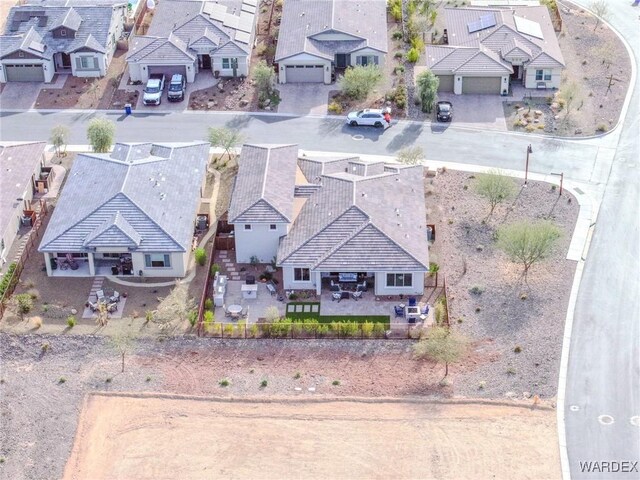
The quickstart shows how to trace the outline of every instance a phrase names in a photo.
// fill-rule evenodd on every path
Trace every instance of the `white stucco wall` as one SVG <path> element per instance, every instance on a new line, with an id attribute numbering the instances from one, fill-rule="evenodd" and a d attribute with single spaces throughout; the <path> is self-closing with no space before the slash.
<path id="1" fill-rule="evenodd" d="M 541 80 L 545 82 L 548 89 L 555 88 L 559 88 L 561 84 L 561 79 L 562 69 L 558 68 L 554 69 L 542 69 L 545 70 L 551 70 L 551 80 Z M 536 79 L 536 68 L 528 68 L 525 70 L 524 81 L 524 87 L 529 88 L 536 89 L 538 81 Z"/>
<path id="2" fill-rule="evenodd" d="M 269 263 L 277 253 L 279 242 L 281 237 L 287 234 L 287 223 L 276 223 L 276 230 L 270 230 L 270 224 L 263 224 L 255 223 L 251 224 L 251 230 L 244 230 L 244 223 L 234 224 L 236 259 L 238 263 L 249 263 L 252 256 L 256 255 L 261 263 Z"/>
<path id="3" fill-rule="evenodd" d="M 106 75 L 106 73 L 108 66 L 108 57 L 102 53 L 84 52 L 79 52 L 70 54 L 72 70 L 72 75 L 83 78 L 101 77 Z M 88 69 L 86 70 L 77 68 L 77 60 L 83 57 L 86 57 L 90 59 L 95 58 L 97 61 L 98 69 Z"/>
<path id="4" fill-rule="evenodd" d="M 424 288 L 424 280 L 425 272 L 412 272 L 412 287 L 386 287 L 386 277 L 387 273 L 393 273 L 391 272 L 375 272 L 375 295 L 397 295 L 401 294 L 408 295 L 422 295 Z M 407 271 L 402 273 L 408 273 Z"/>
<path id="5" fill-rule="evenodd" d="M 45 83 L 50 83 L 55 75 L 55 64 L 53 59 L 49 60 L 35 59 L 6 59 L 2 61 L 2 64 L 42 64 L 44 67 L 44 79 Z M 3 66 L 0 70 L 0 83 L 6 83 L 7 81 L 5 68 Z"/>
<path id="6" fill-rule="evenodd" d="M 237 69 L 236 76 L 248 76 L 249 71 L 248 64 L 248 56 L 236 56 L 222 55 L 220 56 L 211 56 L 212 68 L 213 71 L 220 71 L 219 75 L 222 77 L 233 77 L 233 68 L 224 69 L 222 65 L 222 58 L 237 58 Z"/>
<path id="7" fill-rule="evenodd" d="M 357 51 L 351 52 L 350 57 L 351 65 L 354 66 L 358 65 L 357 62 L 357 56 L 376 56 L 378 59 L 378 67 L 383 68 L 385 61 L 385 54 L 379 51 L 369 48 L 365 48 Z"/>
<path id="8" fill-rule="evenodd" d="M 294 267 L 283 267 L 283 288 L 286 290 L 311 290 L 316 289 L 316 283 L 319 279 L 321 277 L 311 270 L 310 274 L 310 279 L 308 282 L 304 282 L 294 281 Z"/>
<path id="9" fill-rule="evenodd" d="M 164 277 L 181 278 L 185 276 L 185 268 L 188 263 L 189 253 L 185 253 L 175 252 L 170 254 L 171 258 L 171 267 L 167 268 L 149 267 L 145 267 L 144 257 L 145 253 L 135 252 L 132 255 L 132 262 L 134 275 L 138 275 L 140 270 L 142 270 L 145 277 Z M 162 254 L 164 252 L 157 252 L 158 254 Z"/>
<path id="10" fill-rule="evenodd" d="M 301 54 L 286 59 L 279 62 L 278 83 L 283 84 L 287 83 L 286 74 L 286 66 L 291 65 L 323 65 L 324 71 L 324 84 L 331 84 L 331 61 L 310 55 L 306 54 Z"/>

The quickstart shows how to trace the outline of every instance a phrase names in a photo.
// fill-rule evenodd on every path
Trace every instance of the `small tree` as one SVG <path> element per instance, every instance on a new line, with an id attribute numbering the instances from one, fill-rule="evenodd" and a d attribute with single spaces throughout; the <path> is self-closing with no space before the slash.
<path id="1" fill-rule="evenodd" d="M 223 149 L 229 159 L 231 154 L 231 149 L 237 145 L 242 143 L 245 137 L 237 130 L 224 127 L 215 128 L 210 126 L 208 133 L 208 140 L 211 144 L 214 147 Z"/>
<path id="2" fill-rule="evenodd" d="M 154 323 L 158 324 L 161 331 L 165 333 L 171 332 L 177 326 L 189 318 L 190 311 L 196 308 L 196 304 L 193 298 L 189 297 L 187 284 L 183 283 L 178 283 L 172 290 L 169 295 L 161 300 L 154 314 L 153 319 Z"/>
<path id="3" fill-rule="evenodd" d="M 516 190 L 515 185 L 512 179 L 502 174 L 500 170 L 493 169 L 485 173 L 478 175 L 475 185 L 475 189 L 479 195 L 483 196 L 489 201 L 490 207 L 489 217 L 493 214 L 495 207 L 500 203 L 514 196 Z"/>
<path id="4" fill-rule="evenodd" d="M 89 123 L 87 130 L 87 137 L 94 152 L 99 153 L 105 153 L 109 151 L 113 143 L 115 132 L 115 124 L 105 118 L 94 118 Z"/>
<path id="5" fill-rule="evenodd" d="M 28 313 L 32 310 L 33 306 L 33 300 L 30 294 L 26 293 L 14 295 L 13 299 L 16 310 L 21 320 L 24 320 L 24 315 Z"/>
<path id="6" fill-rule="evenodd" d="M 277 307 L 272 305 L 272 306 L 267 307 L 264 312 L 265 319 L 266 319 L 268 323 L 272 323 L 277 320 L 281 317 L 280 313 Z"/>
<path id="7" fill-rule="evenodd" d="M 466 352 L 468 341 L 466 337 L 449 328 L 436 326 L 430 329 L 424 338 L 414 345 L 414 354 L 418 359 L 428 358 L 436 362 L 445 364 L 445 373 L 444 378 L 448 377 L 448 369 L 449 363 L 458 361 Z"/>
<path id="8" fill-rule="evenodd" d="M 429 276 L 434 276 L 435 278 L 435 282 L 436 288 L 438 285 L 438 274 L 440 267 L 437 263 L 433 262 L 430 262 L 429 267 Z"/>
<path id="9" fill-rule="evenodd" d="M 200 247 L 197 247 L 194 252 L 194 256 L 195 260 L 198 265 L 203 266 L 205 265 L 207 259 L 207 255 L 205 249 Z"/>
<path id="10" fill-rule="evenodd" d="M 55 151 L 57 157 L 62 157 L 66 156 L 66 148 L 70 131 L 66 126 L 62 125 L 57 125 L 52 129 L 50 141 L 54 147 Z"/>
<path id="11" fill-rule="evenodd" d="M 260 60 L 253 68 L 253 73 L 252 75 L 258 91 L 259 99 L 263 101 L 269 97 L 272 93 L 275 80 L 275 73 L 272 67 L 267 64 L 264 60 Z"/>
<path id="12" fill-rule="evenodd" d="M 565 102 L 565 108 L 566 112 L 565 119 L 569 117 L 572 108 L 580 99 L 582 94 L 580 86 L 576 81 L 572 81 L 570 82 L 565 82 L 563 86 L 560 87 L 559 95 Z"/>
<path id="13" fill-rule="evenodd" d="M 134 348 L 135 344 L 135 340 L 133 336 L 129 333 L 119 332 L 111 337 L 110 342 L 112 347 L 121 357 L 121 372 L 124 373 L 125 371 L 125 358 L 126 354 L 130 352 Z"/>
<path id="14" fill-rule="evenodd" d="M 497 246 L 507 254 L 513 262 L 520 263 L 524 266 L 523 274 L 526 280 L 528 272 L 532 265 L 546 258 L 552 252 L 555 245 L 561 234 L 560 229 L 552 223 L 546 220 L 534 222 L 526 220 L 500 227 L 497 233 Z"/>
<path id="15" fill-rule="evenodd" d="M 589 6 L 593 12 L 596 18 L 596 22 L 594 28 L 594 33 L 601 22 L 609 17 L 609 9 L 608 0 L 593 0 Z"/>
<path id="16" fill-rule="evenodd" d="M 407 147 L 399 151 L 397 157 L 398 161 L 404 164 L 409 165 L 417 165 L 422 163 L 425 158 L 423 149 L 417 145 L 412 147 Z"/>
<path id="17" fill-rule="evenodd" d="M 437 93 L 439 85 L 439 78 L 430 71 L 426 70 L 418 75 L 416 81 L 417 90 L 421 103 L 421 110 L 426 113 L 431 113 L 432 110 L 437 98 Z"/>
<path id="18" fill-rule="evenodd" d="M 339 88 L 343 94 L 350 98 L 357 100 L 361 100 L 366 99 L 369 94 L 379 85 L 382 80 L 382 74 L 380 68 L 376 65 L 369 65 L 363 66 L 359 65 L 354 67 L 348 67 L 343 75 L 338 81 Z"/>

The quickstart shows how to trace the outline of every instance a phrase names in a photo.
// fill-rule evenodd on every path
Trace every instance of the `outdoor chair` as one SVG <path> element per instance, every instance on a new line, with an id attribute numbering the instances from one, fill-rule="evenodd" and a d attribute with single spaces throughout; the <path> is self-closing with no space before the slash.
<path id="1" fill-rule="evenodd" d="M 427 303 L 421 311 L 421 314 L 424 315 L 428 315 L 429 311 L 429 306 Z"/>
<path id="2" fill-rule="evenodd" d="M 222 307 L 225 314 L 225 317 L 230 317 L 232 316 L 231 312 L 228 311 L 226 306 L 224 303 Z"/>
<path id="3" fill-rule="evenodd" d="M 271 282 L 269 282 L 265 284 L 267 289 L 269 292 L 271 296 L 272 296 L 276 295 L 276 290 L 275 285 Z"/>
<path id="4" fill-rule="evenodd" d="M 356 301 L 361 298 L 362 298 L 363 292 L 359 290 L 352 294 L 352 296 Z"/>
<path id="5" fill-rule="evenodd" d="M 249 312 L 249 306 L 246 307 L 246 308 L 242 310 L 241 315 L 240 313 L 241 318 L 245 318 L 244 319 L 248 318 Z"/>
<path id="6" fill-rule="evenodd" d="M 111 303 L 107 304 L 106 308 L 108 313 L 112 313 L 116 311 L 117 311 L 118 307 L 117 308 L 117 303 L 113 302 L 115 303 Z"/>
<path id="7" fill-rule="evenodd" d="M 398 317 L 404 317 L 404 308 L 399 306 L 394 306 L 395 316 Z"/>
<path id="8" fill-rule="evenodd" d="M 340 299 L 341 301 L 342 295 L 340 291 L 336 292 L 333 292 L 332 295 L 332 301 L 333 301 L 337 300 L 339 303 Z"/>
<path id="9" fill-rule="evenodd" d="M 87 302 L 88 306 L 92 312 L 94 312 L 98 311 L 99 308 L 98 305 L 90 301 Z"/>
<path id="10" fill-rule="evenodd" d="M 120 302 L 121 297 L 119 292 L 118 291 L 114 291 L 113 295 L 109 297 L 110 302 L 114 303 Z"/>
<path id="11" fill-rule="evenodd" d="M 105 301 L 105 297 L 104 290 L 97 290 L 96 293 L 97 298 L 98 302 L 102 302 Z"/>
<path id="12" fill-rule="evenodd" d="M 417 301 L 415 297 L 409 297 L 408 302 L 409 300 L 408 306 L 415 306 L 417 305 Z"/>
<path id="13" fill-rule="evenodd" d="M 357 291 L 367 292 L 368 290 L 368 288 L 366 280 L 365 279 L 362 283 L 357 285 Z"/>

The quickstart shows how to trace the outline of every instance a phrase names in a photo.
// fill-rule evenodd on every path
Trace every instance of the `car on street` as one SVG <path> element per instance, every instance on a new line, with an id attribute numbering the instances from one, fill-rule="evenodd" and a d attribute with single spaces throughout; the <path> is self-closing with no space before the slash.
<path id="1" fill-rule="evenodd" d="M 186 86 L 186 82 L 184 76 L 180 74 L 174 74 L 171 78 L 171 80 L 169 84 L 167 97 L 170 102 L 182 101 L 185 97 Z"/>
<path id="2" fill-rule="evenodd" d="M 381 109 L 366 109 L 349 113 L 346 119 L 346 123 L 351 126 L 372 126 L 380 128 L 386 127 L 388 125 L 384 117 L 384 111 Z"/>
<path id="3" fill-rule="evenodd" d="M 165 77 L 163 74 L 152 74 L 147 82 L 143 91 L 143 101 L 144 105 L 160 105 L 161 103 L 162 94 L 164 89 Z"/>
<path id="4" fill-rule="evenodd" d="M 451 102 L 445 101 L 439 101 L 436 105 L 436 113 L 437 121 L 448 122 L 452 121 L 452 115 L 453 111 Z"/>

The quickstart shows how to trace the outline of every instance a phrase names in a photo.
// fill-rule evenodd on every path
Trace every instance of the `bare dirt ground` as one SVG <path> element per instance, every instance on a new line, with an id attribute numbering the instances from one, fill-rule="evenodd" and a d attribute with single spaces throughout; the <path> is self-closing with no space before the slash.
<path id="1" fill-rule="evenodd" d="M 233 402 L 182 398 L 105 396 L 100 394 L 89 396 L 85 402 L 74 447 L 63 478 L 70 480 L 90 478 L 268 478 L 398 478 L 477 479 L 480 472 L 491 473 L 493 478 L 556 478 L 560 475 L 553 411 L 518 406 L 397 402 L 326 401 L 309 403 L 292 400 L 240 401 Z M 176 449 L 176 445 L 185 445 L 196 437 L 198 441 L 194 448 Z"/>
<path id="2" fill-rule="evenodd" d="M 121 373 L 120 356 L 104 336 L 20 335 L 0 334 L 0 357 L 2 364 L 0 379 L 0 452 L 2 477 L 11 479 L 60 478 L 70 454 L 85 394 L 96 391 L 164 393 L 224 397 L 259 397 L 266 400 L 279 397 L 420 397 L 424 400 L 447 397 L 452 394 L 451 387 L 441 388 L 438 383 L 444 373 L 441 365 L 414 360 L 410 341 L 317 341 L 271 340 L 256 341 L 204 339 L 181 337 L 164 340 L 145 338 L 138 340 L 133 351 L 127 354 L 125 372 Z M 553 412 L 546 412 L 542 425 L 533 417 L 526 421 L 524 416 L 513 425 L 515 436 L 507 450 L 541 440 L 548 450 L 548 458 L 555 459 L 556 451 Z M 466 431 L 472 441 L 463 449 L 477 455 L 486 448 L 491 454 L 486 457 L 502 461 L 486 440 L 474 434 L 475 426 L 487 418 L 500 425 L 499 417 L 484 417 L 481 406 L 475 406 L 459 417 L 454 416 L 448 420 Z M 202 445 L 218 448 L 223 445 L 192 440 L 197 437 L 174 437 L 174 454 L 182 456 L 194 451 L 208 452 Z M 440 458 L 453 472 L 466 468 L 452 456 L 453 447 L 443 451 Z M 433 458 L 432 451 L 449 430 L 441 430 L 432 442 L 426 437 L 424 457 Z M 379 421 L 376 432 L 384 429 L 389 458 L 397 454 L 390 429 L 385 429 Z M 256 449 L 252 440 L 245 434 L 244 443 L 254 456 L 266 450 L 272 455 L 276 451 L 268 448 Z M 170 417 L 183 418 L 169 406 L 159 418 L 170 423 Z M 482 472 L 489 472 L 494 463 L 485 465 L 470 458 L 469 462 Z M 235 448 L 224 451 L 227 456 L 247 455 L 248 449 Z M 455 386 L 465 366 L 455 365 L 451 368 Z M 131 457 L 145 452 L 130 449 L 123 466 L 130 465 Z M 535 478 L 558 478 L 553 472 L 546 476 L 542 470 Z M 529 468 L 545 462 L 522 462 Z M 310 457 L 307 463 L 321 460 L 321 456 Z M 220 385 L 221 379 L 229 379 L 227 388 Z M 469 365 L 482 360 L 470 356 Z M 528 478 L 518 474 L 501 478 Z M 259 467 L 262 462 L 244 461 Z M 205 421 L 206 415 L 197 415 L 199 421 Z M 123 439 L 130 435 L 122 430 Z M 124 474 L 119 478 L 135 478 Z M 278 427 L 273 432 L 280 437 Z M 477 419 L 467 418 L 469 413 Z M 164 463 L 152 461 L 156 466 Z M 533 401 L 525 400 L 530 407 Z M 356 446 L 363 442 L 351 442 Z"/>

